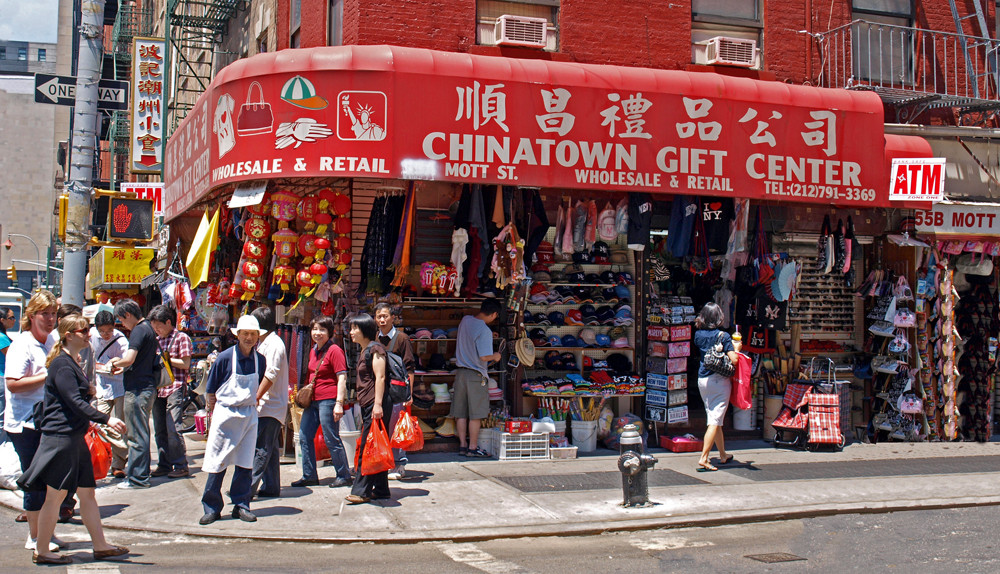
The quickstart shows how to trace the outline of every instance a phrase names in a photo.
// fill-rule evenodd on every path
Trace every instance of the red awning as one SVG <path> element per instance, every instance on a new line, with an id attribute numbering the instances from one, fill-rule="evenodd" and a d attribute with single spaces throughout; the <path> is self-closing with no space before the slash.
<path id="1" fill-rule="evenodd" d="M 712 74 L 493 57 L 390 46 L 343 46 L 279 51 L 240 60 L 221 71 L 167 143 L 164 214 L 171 220 L 221 184 L 277 177 L 369 177 L 471 182 L 531 186 L 727 196 L 865 207 L 888 206 L 888 153 L 930 155 L 929 146 L 919 137 L 883 136 L 883 106 L 874 93 L 809 87 Z"/>

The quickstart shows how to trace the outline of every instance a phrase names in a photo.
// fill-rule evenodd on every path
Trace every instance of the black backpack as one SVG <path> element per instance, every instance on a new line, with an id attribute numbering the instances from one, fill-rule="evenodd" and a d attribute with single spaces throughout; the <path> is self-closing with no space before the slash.
<path id="1" fill-rule="evenodd" d="M 387 347 L 385 345 L 386 359 L 386 377 L 387 393 L 393 404 L 400 404 L 409 401 L 411 397 L 411 391 L 409 383 L 409 378 L 402 357 L 388 349 L 395 342 L 395 335 Z M 368 361 L 371 369 L 372 354 L 369 353 Z"/>

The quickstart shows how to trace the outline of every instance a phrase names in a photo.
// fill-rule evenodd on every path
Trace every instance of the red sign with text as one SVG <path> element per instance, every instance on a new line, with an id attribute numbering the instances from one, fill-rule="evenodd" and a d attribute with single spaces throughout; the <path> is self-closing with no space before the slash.
<path id="1" fill-rule="evenodd" d="M 875 94 L 790 85 L 710 74 L 489 57 L 386 46 L 345 46 L 292 51 L 309 57 L 290 58 L 288 51 L 241 60 L 222 70 L 169 140 L 166 153 L 165 218 L 176 217 L 212 189 L 228 183 L 279 177 L 368 177 L 744 197 L 864 207 L 886 206 L 888 176 L 881 101 Z"/>

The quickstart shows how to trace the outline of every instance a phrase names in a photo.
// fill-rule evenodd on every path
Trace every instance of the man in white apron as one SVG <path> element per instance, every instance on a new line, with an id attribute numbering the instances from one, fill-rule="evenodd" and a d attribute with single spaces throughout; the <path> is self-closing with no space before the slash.
<path id="1" fill-rule="evenodd" d="M 247 522 L 256 522 L 256 517 L 250 510 L 252 469 L 255 452 L 258 418 L 256 395 L 259 383 L 265 372 L 266 366 L 265 358 L 256 350 L 258 339 L 263 333 L 256 318 L 248 315 L 240 317 L 236 328 L 232 329 L 240 343 L 220 353 L 213 364 L 208 377 L 207 388 L 210 426 L 202 468 L 209 475 L 202 498 L 205 513 L 199 521 L 203 526 L 220 519 L 224 505 L 221 490 L 227 467 L 236 465 L 230 488 L 230 497 L 234 507 L 232 516 Z"/>

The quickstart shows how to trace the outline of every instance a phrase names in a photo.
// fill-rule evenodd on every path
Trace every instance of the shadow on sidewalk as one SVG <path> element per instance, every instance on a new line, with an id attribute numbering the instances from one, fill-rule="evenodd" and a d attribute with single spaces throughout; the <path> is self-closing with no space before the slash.
<path id="1" fill-rule="evenodd" d="M 126 504 L 100 504 L 100 514 L 102 519 L 112 517 L 122 512 L 131 505 Z"/>
<path id="2" fill-rule="evenodd" d="M 258 507 L 253 508 L 252 512 L 258 517 L 277 516 L 286 516 L 300 514 L 303 512 L 301 509 L 288 506 Z"/>

